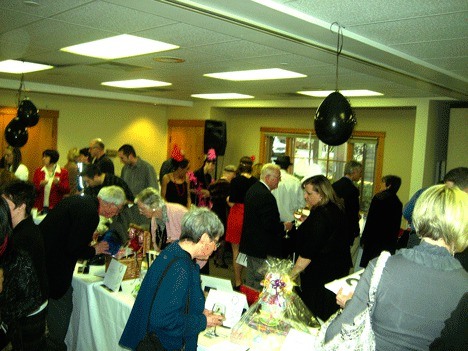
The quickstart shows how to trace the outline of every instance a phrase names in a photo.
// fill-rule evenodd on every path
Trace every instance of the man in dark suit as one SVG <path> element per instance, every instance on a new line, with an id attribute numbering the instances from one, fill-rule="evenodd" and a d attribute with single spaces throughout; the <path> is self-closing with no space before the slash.
<path id="1" fill-rule="evenodd" d="M 93 246 L 89 246 L 99 222 L 99 215 L 109 218 L 113 217 L 120 212 L 125 202 L 125 193 L 119 186 L 110 186 L 101 189 L 97 197 L 75 195 L 65 198 L 55 207 L 51 210 L 39 225 L 44 240 L 46 255 L 46 264 L 49 286 L 49 307 L 47 322 L 49 334 L 47 338 L 48 350 L 67 350 L 64 342 L 73 308 L 72 296 L 73 290 L 71 285 L 73 273 L 78 259 L 89 259 L 98 254 L 107 253 L 109 246 L 107 242 L 102 241 Z"/>
<path id="2" fill-rule="evenodd" d="M 258 290 L 262 290 L 260 283 L 264 276 L 259 270 L 263 265 L 267 256 L 280 257 L 282 256 L 281 240 L 284 233 L 292 228 L 293 222 L 281 222 L 275 197 L 271 194 L 271 190 L 276 189 L 281 179 L 280 166 L 270 163 L 264 165 L 261 172 L 260 181 L 251 186 L 247 192 L 245 197 L 244 208 L 244 215 L 242 236 L 240 244 L 240 252 L 247 254 L 246 285 Z"/>
<path id="3" fill-rule="evenodd" d="M 352 160 L 347 162 L 345 166 L 344 176 L 333 184 L 332 186 L 338 196 L 344 200 L 345 210 L 348 223 L 348 231 L 349 245 L 352 246 L 355 238 L 359 236 L 360 232 L 359 222 L 360 218 L 359 209 L 360 209 L 359 200 L 359 191 L 353 182 L 358 181 L 362 175 L 362 164 L 356 161 Z"/>

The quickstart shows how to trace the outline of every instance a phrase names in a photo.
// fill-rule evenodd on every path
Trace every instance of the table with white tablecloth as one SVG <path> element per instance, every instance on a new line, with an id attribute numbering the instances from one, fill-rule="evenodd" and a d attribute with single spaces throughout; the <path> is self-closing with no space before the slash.
<path id="1" fill-rule="evenodd" d="M 77 351 L 108 350 L 126 350 L 118 346 L 118 341 L 125 325 L 135 300 L 131 294 L 131 285 L 138 281 L 127 281 L 123 284 L 127 289 L 122 292 L 112 292 L 106 289 L 103 285 L 103 277 L 104 267 L 95 267 L 91 266 L 90 273 L 86 274 L 75 273 L 72 280 L 73 292 L 73 310 L 67 335 L 65 340 L 68 350 Z M 93 274 L 102 275 L 97 276 Z"/>
<path id="2" fill-rule="evenodd" d="M 131 292 L 140 279 L 127 280 L 122 283 L 122 291 L 112 292 L 103 286 L 103 278 L 93 274 L 102 275 L 104 267 L 91 267 L 90 274 L 75 273 L 72 280 L 73 292 L 73 310 L 68 331 L 65 342 L 69 351 L 122 351 L 127 349 L 120 347 L 118 343 L 129 316 L 135 300 Z M 204 331 L 200 334 L 198 350 L 207 351 L 222 343 L 228 343 L 230 329 L 222 328 L 222 332 L 220 337 L 214 339 L 204 338 Z M 232 344 L 234 350 L 236 345 Z"/>

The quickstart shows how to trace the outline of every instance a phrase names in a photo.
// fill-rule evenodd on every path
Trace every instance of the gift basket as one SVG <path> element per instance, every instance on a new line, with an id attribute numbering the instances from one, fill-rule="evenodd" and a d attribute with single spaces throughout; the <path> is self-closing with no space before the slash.
<path id="1" fill-rule="evenodd" d="M 234 327 L 231 334 L 231 341 L 235 343 L 249 347 L 251 351 L 273 351 L 280 350 L 288 334 L 295 331 L 316 336 L 320 325 L 301 299 L 294 291 L 294 284 L 289 275 L 293 265 L 292 261 L 269 258 L 267 262 L 265 278 L 262 282 L 263 289 L 257 302 L 253 304 Z"/>
<path id="2" fill-rule="evenodd" d="M 112 258 L 116 259 L 121 263 L 126 265 L 128 267 L 122 280 L 134 279 L 140 277 L 141 266 L 143 261 L 146 257 L 146 253 L 150 247 L 151 237 L 150 233 L 139 226 L 134 224 L 130 224 L 128 229 L 129 241 L 127 246 L 121 248 L 112 256 L 106 256 L 106 272 Z"/>

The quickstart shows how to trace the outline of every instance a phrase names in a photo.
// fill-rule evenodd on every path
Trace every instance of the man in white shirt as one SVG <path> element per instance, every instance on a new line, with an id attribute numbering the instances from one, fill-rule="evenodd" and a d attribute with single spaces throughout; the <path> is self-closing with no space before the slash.
<path id="1" fill-rule="evenodd" d="M 298 209 L 305 207 L 305 202 L 300 182 L 298 178 L 288 173 L 288 169 L 292 164 L 289 156 L 283 155 L 277 157 L 275 163 L 281 167 L 281 181 L 278 185 L 277 189 L 271 190 L 277 202 L 281 222 L 294 222 L 294 212 Z M 286 257 L 291 255 L 294 251 L 294 241 L 293 239 L 294 233 L 290 232 L 287 236 L 285 240 L 283 240 L 283 247 L 287 251 L 283 253 Z"/>

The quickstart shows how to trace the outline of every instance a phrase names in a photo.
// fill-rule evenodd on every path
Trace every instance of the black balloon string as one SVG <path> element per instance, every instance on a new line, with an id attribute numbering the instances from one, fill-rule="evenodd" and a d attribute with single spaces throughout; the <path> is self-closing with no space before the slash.
<path id="1" fill-rule="evenodd" d="M 24 74 L 23 72 L 21 76 L 20 85 L 18 91 L 18 101 L 17 105 L 19 108 L 20 104 L 23 90 L 25 89 L 24 84 Z"/>
<path id="2" fill-rule="evenodd" d="M 336 59 L 336 82 L 335 91 L 338 91 L 338 87 L 339 69 L 339 55 L 341 54 L 343 46 L 343 38 L 344 40 L 343 31 L 344 26 L 343 28 L 338 22 L 333 22 L 330 27 L 330 29 L 333 33 L 333 27 L 336 26 L 338 27 L 337 32 L 337 38 Z"/>

